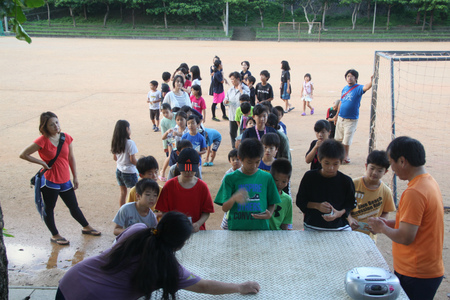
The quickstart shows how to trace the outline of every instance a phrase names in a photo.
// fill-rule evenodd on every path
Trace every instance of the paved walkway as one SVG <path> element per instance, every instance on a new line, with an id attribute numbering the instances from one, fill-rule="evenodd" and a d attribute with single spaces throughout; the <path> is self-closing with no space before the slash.
<path id="1" fill-rule="evenodd" d="M 9 286 L 9 300 L 26 300 L 30 299 L 35 300 L 44 300 L 55 299 L 56 292 L 58 287 L 37 287 L 13 286 Z"/>

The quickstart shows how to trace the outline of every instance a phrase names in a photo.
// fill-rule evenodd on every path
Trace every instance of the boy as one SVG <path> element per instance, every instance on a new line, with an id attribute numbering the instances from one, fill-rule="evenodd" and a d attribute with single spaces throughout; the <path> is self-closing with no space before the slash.
<path id="1" fill-rule="evenodd" d="M 235 171 L 241 167 L 241 162 L 238 157 L 238 150 L 236 149 L 232 149 L 228 154 L 228 160 L 231 165 L 231 169 L 227 170 L 224 176 Z M 222 180 L 223 182 L 223 179 Z"/>
<path id="2" fill-rule="evenodd" d="M 190 141 L 192 143 L 193 147 L 198 153 L 200 161 L 200 167 L 201 165 L 201 155 L 205 154 L 207 149 L 206 145 L 206 141 L 204 137 L 198 132 L 198 125 L 200 124 L 200 120 L 197 116 L 193 115 L 190 115 L 187 120 L 187 127 L 190 133 L 186 133 L 182 135 L 181 139 L 186 139 Z M 201 166 L 200 168 L 200 174 L 201 172 Z"/>
<path id="3" fill-rule="evenodd" d="M 169 83 L 171 78 L 171 74 L 168 72 L 163 72 L 162 77 L 163 82 L 161 86 L 161 90 L 162 98 L 163 99 L 170 90 L 170 87 L 168 83 Z"/>
<path id="4" fill-rule="evenodd" d="M 228 229 L 233 230 L 269 230 L 269 220 L 274 212 L 275 204 L 280 203 L 280 198 L 274 180 L 271 175 L 258 169 L 259 164 L 263 155 L 263 146 L 258 140 L 249 138 L 242 141 L 238 151 L 238 156 L 243 166 L 238 170 L 225 176 L 215 199 L 215 203 L 222 206 L 222 210 L 227 213 Z"/>
<path id="5" fill-rule="evenodd" d="M 271 168 L 272 165 L 276 158 L 277 152 L 280 145 L 280 139 L 277 133 L 266 133 L 261 139 L 261 143 L 263 144 L 264 154 L 264 155 L 258 167 L 260 169 L 267 172 L 270 172 Z"/>
<path id="6" fill-rule="evenodd" d="M 337 119 L 337 115 L 338 109 L 340 102 L 339 98 L 338 100 L 335 101 L 332 107 L 327 110 L 327 115 L 326 120 L 329 121 L 331 130 L 330 129 L 330 133 L 329 138 L 334 138 L 335 134 L 335 130 L 336 126 L 335 123 Z"/>
<path id="7" fill-rule="evenodd" d="M 278 123 L 281 127 L 283 131 L 282 131 L 286 136 L 287 134 L 287 129 L 286 125 L 280 120 L 283 118 L 284 114 L 284 109 L 280 106 L 276 106 L 273 108 L 277 111 L 278 121 L 279 121 Z"/>
<path id="8" fill-rule="evenodd" d="M 161 92 L 157 90 L 158 85 L 157 81 L 154 80 L 149 83 L 150 87 L 150 91 L 148 93 L 147 97 L 147 101 L 149 104 L 150 114 L 150 118 L 153 124 L 153 131 L 155 132 L 159 131 L 159 124 L 160 108 L 161 96 Z M 155 118 L 156 120 L 156 125 L 155 122 Z"/>
<path id="9" fill-rule="evenodd" d="M 170 104 L 166 103 L 163 103 L 161 107 L 161 112 L 163 116 L 162 120 L 161 121 L 161 132 L 162 134 L 166 133 L 169 129 L 174 128 L 176 125 L 176 120 L 175 116 L 172 112 Z M 169 153 L 168 148 L 168 140 L 164 138 L 163 143 L 163 148 L 165 153 L 167 158 Z"/>
<path id="10" fill-rule="evenodd" d="M 319 120 L 314 124 L 314 129 L 316 136 L 317 140 L 313 140 L 310 145 L 310 147 L 306 154 L 305 159 L 306 163 L 311 163 L 310 170 L 318 169 L 322 168 L 317 155 L 318 149 L 323 142 L 328 139 L 330 131 L 330 127 L 329 122 L 323 120 Z"/>
<path id="11" fill-rule="evenodd" d="M 292 209 L 292 200 L 290 196 L 283 191 L 288 185 L 292 171 L 292 165 L 287 159 L 281 158 L 275 161 L 272 165 L 270 172 L 274 179 L 279 194 L 281 202 L 276 205 L 273 215 L 269 221 L 270 229 L 273 230 L 293 230 Z"/>
<path id="12" fill-rule="evenodd" d="M 388 213 L 395 211 L 395 206 L 390 188 L 380 180 L 387 172 L 390 165 L 385 151 L 374 150 L 369 154 L 365 165 L 366 169 L 365 176 L 354 179 L 353 180 L 356 192 L 357 207 L 349 214 L 348 221 L 353 230 L 356 230 L 369 235 L 376 241 L 376 236 L 371 233 L 367 221 L 369 217 L 378 217 L 387 218 Z"/>
<path id="13" fill-rule="evenodd" d="M 209 128 L 205 128 L 205 132 L 207 149 L 207 153 L 206 157 L 205 162 L 202 166 L 213 166 L 214 164 L 213 162 L 216 156 L 217 151 L 220 146 L 221 140 L 221 135 L 217 130 Z M 209 162 L 209 158 L 211 154 L 211 159 Z"/>
<path id="14" fill-rule="evenodd" d="M 250 103 L 253 108 L 256 105 L 255 100 L 256 93 L 255 88 L 254 86 L 256 81 L 255 77 L 250 75 L 246 80 L 245 82 L 248 87 L 249 87 L 250 91 Z"/>
<path id="15" fill-rule="evenodd" d="M 155 181 L 157 181 L 158 177 L 158 171 L 159 167 L 158 163 L 154 157 L 152 156 L 144 156 L 139 158 L 136 164 L 136 167 L 139 173 L 140 178 L 143 179 L 151 179 Z M 137 201 L 136 192 L 136 187 L 132 187 L 130 190 L 126 203 L 128 203 Z M 156 204 L 156 201 L 155 204 L 151 209 L 154 211 L 154 208 Z M 159 191 L 158 194 L 159 196 Z"/>
<path id="16" fill-rule="evenodd" d="M 242 105 L 244 104 L 245 107 L 249 107 L 246 117 L 252 117 L 253 115 L 253 108 L 250 103 L 250 96 L 246 94 L 242 94 L 239 99 L 240 105 L 236 110 L 235 119 L 239 128 L 241 128 L 244 123 L 245 125 L 245 122 L 243 122 L 242 118 L 245 113 L 242 110 Z M 250 105 L 245 104 L 243 103 L 247 103 Z M 247 112 L 247 109 L 245 109 L 246 110 Z"/>
<path id="17" fill-rule="evenodd" d="M 205 222 L 209 217 L 210 213 L 214 213 L 214 209 L 210 192 L 205 182 L 198 178 L 194 175 L 199 166 L 199 155 L 194 149 L 186 148 L 179 153 L 177 164 L 181 174 L 167 181 L 163 188 L 156 208 L 164 213 L 171 211 L 179 211 L 191 218 L 194 232 L 201 230 L 205 230 Z"/>
<path id="18" fill-rule="evenodd" d="M 157 224 L 157 220 L 151 208 L 156 204 L 160 188 L 156 182 L 148 178 L 144 178 L 135 185 L 137 201 L 135 202 L 127 203 L 120 208 L 113 220 L 116 225 L 114 229 L 114 235 L 118 235 L 124 231 L 128 227 L 137 223 L 144 223 L 150 228 L 155 228 Z"/>
<path id="19" fill-rule="evenodd" d="M 272 101 L 274 96 L 273 95 L 273 89 L 271 85 L 267 82 L 270 78 L 270 74 L 267 70 L 263 70 L 260 74 L 261 82 L 256 85 L 255 91 L 257 99 L 257 104 L 263 101 Z"/>
<path id="20" fill-rule="evenodd" d="M 254 127 L 256 125 L 255 121 L 252 117 L 248 117 L 246 121 L 246 129 Z M 242 139 L 243 134 L 240 134 L 240 135 L 236 137 L 236 141 L 235 145 L 236 149 L 238 149 Z"/>
<path id="21" fill-rule="evenodd" d="M 296 204 L 304 214 L 304 226 L 305 230 L 325 230 L 334 231 L 351 230 L 347 220 L 348 214 L 356 207 L 355 194 L 355 188 L 352 179 L 348 176 L 338 171 L 339 168 L 345 155 L 345 151 L 342 144 L 332 139 L 328 139 L 323 142 L 318 150 L 319 161 L 323 168 L 319 170 L 311 170 L 306 172 L 301 181 L 297 195 Z"/>
<path id="22" fill-rule="evenodd" d="M 191 142 L 189 140 L 185 139 L 186 140 L 180 140 L 176 142 L 177 149 L 175 150 L 177 154 L 177 157 L 182 150 L 186 148 L 193 148 L 193 146 Z M 169 172 L 167 179 L 168 180 L 180 175 L 181 174 L 180 172 L 177 164 L 175 164 L 170 167 Z M 198 169 L 197 171 L 194 175 L 200 179 L 202 179 L 201 174 L 199 171 Z"/>
<path id="23" fill-rule="evenodd" d="M 239 133 L 241 134 L 245 131 L 246 127 L 247 120 L 252 117 L 252 112 L 253 108 L 250 104 L 249 102 L 243 102 L 238 109 L 240 111 L 238 112 L 237 110 L 236 117 L 236 121 L 238 124 L 239 129 Z M 239 118 L 238 113 L 240 116 Z"/>

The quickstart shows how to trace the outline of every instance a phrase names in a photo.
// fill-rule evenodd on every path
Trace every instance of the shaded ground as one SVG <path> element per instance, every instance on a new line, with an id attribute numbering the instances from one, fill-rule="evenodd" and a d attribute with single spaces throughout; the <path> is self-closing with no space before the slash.
<path id="1" fill-rule="evenodd" d="M 113 239 L 113 225 L 111 221 L 118 209 L 119 190 L 115 178 L 115 164 L 109 151 L 114 124 L 119 119 L 128 119 L 132 128 L 132 139 L 136 142 L 140 155 L 154 155 L 161 165 L 164 157 L 160 134 L 151 130 L 146 99 L 149 80 L 160 80 L 162 71 L 172 72 L 182 62 L 199 65 L 203 75 L 204 91 L 209 84 L 208 69 L 214 55 L 221 56 L 226 74 L 240 69 L 240 62 L 247 59 L 256 78 L 261 70 L 266 69 L 271 73 L 270 81 L 275 91 L 274 105 L 282 105 L 278 92 L 281 59 L 290 61 L 294 110 L 282 119 L 287 126 L 292 150 L 294 170 L 292 178 L 294 200 L 302 175 L 309 168 L 304 162 L 304 155 L 314 137 L 313 125 L 317 119 L 325 117 L 326 110 L 339 95 L 345 83 L 344 74 L 347 69 L 356 68 L 360 73 L 360 84 L 368 81 L 373 70 L 374 50 L 447 50 L 450 43 L 307 43 L 184 41 L 57 39 L 35 38 L 30 46 L 9 37 L 0 39 L 0 61 L 2 68 L 0 75 L 0 163 L 0 198 L 5 220 L 5 226 L 16 238 L 6 238 L 9 261 L 10 285 L 55 286 L 67 268 L 85 258 L 99 253 L 110 245 Z M 56 221 L 61 234 L 71 241 L 69 248 L 50 244 L 48 231 L 35 210 L 32 191 L 29 187 L 29 179 L 39 168 L 18 158 L 20 151 L 38 137 L 38 119 L 41 112 L 47 110 L 54 111 L 59 117 L 62 129 L 73 136 L 80 186 L 77 194 L 80 206 L 91 224 L 104 233 L 100 238 L 81 235 L 79 225 L 73 220 L 62 202 L 58 202 L 56 209 Z M 364 95 L 361 110 L 361 118 L 351 151 L 352 165 L 342 166 L 341 171 L 352 177 L 360 176 L 364 169 L 369 128 L 369 95 Z M 219 130 L 224 138 L 213 168 L 204 168 L 204 177 L 214 198 L 224 173 L 229 167 L 226 156 L 230 148 L 227 122 L 212 123 L 209 109 L 206 126 Z M 313 105 L 317 109 L 314 116 L 300 117 L 300 92 L 303 75 L 308 72 L 312 75 L 316 90 Z M 377 246 L 388 262 L 392 266 L 390 241 L 380 235 Z M 207 222 L 207 229 L 218 229 L 223 214 L 218 206 Z M 443 280 L 437 299 L 447 299 L 446 293 L 450 290 L 448 279 Z M 294 208 L 294 229 L 301 230 L 301 214 Z M 449 242 L 446 238 L 444 246 L 444 260 L 448 271 L 450 267 L 448 253 Z M 447 238 L 450 218 L 446 213 L 445 220 Z M 208 108 L 213 100 L 204 92 Z M 449 205 L 449 199 L 445 199 L 445 205 Z M 446 180 L 441 186 L 449 185 Z"/>

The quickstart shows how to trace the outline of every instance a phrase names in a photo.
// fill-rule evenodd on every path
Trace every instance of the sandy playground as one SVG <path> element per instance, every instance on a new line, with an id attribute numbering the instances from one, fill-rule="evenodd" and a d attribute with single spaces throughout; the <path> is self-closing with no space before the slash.
<path id="1" fill-rule="evenodd" d="M 316 120 L 325 117 L 327 109 L 335 99 L 339 99 L 341 90 L 345 85 L 344 72 L 353 67 L 361 73 L 359 83 L 366 84 L 373 73 L 374 50 L 448 50 L 450 43 L 299 43 L 251 42 L 118 40 L 82 39 L 57 39 L 35 38 L 30 46 L 11 37 L 1 37 L 0 42 L 0 131 L 1 143 L 0 198 L 6 229 L 16 237 L 5 239 L 9 261 L 10 285 L 56 286 L 63 273 L 72 265 L 107 248 L 113 239 L 113 218 L 119 207 L 118 202 L 119 191 L 115 177 L 115 164 L 109 151 L 114 124 L 119 119 L 126 119 L 131 123 L 132 139 L 136 142 L 140 155 L 154 155 L 162 167 L 164 157 L 160 133 L 151 130 L 146 96 L 150 79 L 161 81 L 162 71 L 173 72 L 181 62 L 200 66 L 203 78 L 204 97 L 209 108 L 213 99 L 206 92 L 209 82 L 208 69 L 215 54 L 222 58 L 225 74 L 240 69 L 240 62 L 247 59 L 251 64 L 250 70 L 259 82 L 259 72 L 266 68 L 271 74 L 270 80 L 275 92 L 274 106 L 283 104 L 279 98 L 280 62 L 285 59 L 291 64 L 292 102 L 296 109 L 284 117 L 293 157 L 292 194 L 294 201 L 302 175 L 310 168 L 304 161 L 304 156 L 315 136 L 313 126 Z M 71 243 L 69 247 L 60 247 L 49 242 L 50 234 L 35 210 L 32 190 L 29 185 L 29 179 L 39 168 L 18 158 L 20 151 L 39 135 L 38 125 L 40 113 L 48 110 L 55 112 L 59 117 L 62 130 L 72 135 L 80 185 L 77 194 L 80 206 L 91 225 L 104 233 L 100 238 L 81 235 L 79 225 L 71 218 L 65 205 L 59 201 L 55 211 L 57 228 Z M 352 177 L 362 176 L 368 144 L 370 99 L 370 91 L 362 98 L 361 117 L 350 153 L 352 164 L 341 167 L 341 171 Z M 214 198 L 224 173 L 229 167 L 227 154 L 231 147 L 228 132 L 228 122 L 213 122 L 208 108 L 205 126 L 220 130 L 223 139 L 213 167 L 203 168 L 203 176 Z M 304 73 L 311 73 L 315 88 L 313 105 L 316 113 L 312 116 L 301 117 L 300 91 Z M 392 266 L 391 243 L 385 236 L 379 236 L 377 245 L 390 266 Z M 450 213 L 445 215 L 446 235 L 444 246 L 444 258 L 447 274 L 450 269 L 448 232 L 450 227 Z M 216 206 L 216 213 L 212 214 L 206 224 L 207 229 L 218 230 L 223 214 L 220 207 Z M 447 299 L 450 285 L 446 277 L 438 292 L 437 299 Z M 294 203 L 294 230 L 302 230 L 302 215 Z M 450 206 L 450 199 L 444 198 L 444 205 Z M 450 183 L 439 182 L 442 188 Z"/>

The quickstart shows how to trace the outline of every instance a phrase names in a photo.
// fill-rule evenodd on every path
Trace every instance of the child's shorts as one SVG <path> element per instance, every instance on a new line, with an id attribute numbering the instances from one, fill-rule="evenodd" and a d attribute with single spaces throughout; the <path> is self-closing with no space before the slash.
<path id="1" fill-rule="evenodd" d="M 219 94 L 215 93 L 214 92 L 213 99 L 213 103 L 222 103 L 225 97 L 225 93 L 223 92 Z"/>
<path id="2" fill-rule="evenodd" d="M 175 149 L 173 149 L 170 155 L 169 164 L 169 166 L 171 166 L 175 164 L 177 164 L 178 158 L 177 150 Z"/>
<path id="3" fill-rule="evenodd" d="M 126 186 L 127 188 L 131 188 L 135 186 L 138 180 L 137 174 L 135 173 L 124 173 L 117 169 L 116 170 L 116 178 L 119 186 Z"/>
<path id="4" fill-rule="evenodd" d="M 307 102 L 311 102 L 312 100 L 312 99 L 311 95 L 306 95 L 302 97 L 302 100 Z"/>
<path id="5" fill-rule="evenodd" d="M 218 149 L 221 143 L 221 141 L 214 141 L 211 148 L 212 151 L 217 152 Z"/>
<path id="6" fill-rule="evenodd" d="M 150 109 L 150 118 L 151 120 L 155 120 L 155 118 L 158 122 L 159 120 L 160 114 L 160 110 L 158 109 Z"/>
<path id="7" fill-rule="evenodd" d="M 281 94 L 281 99 L 285 100 L 289 100 L 290 98 L 290 93 L 287 93 L 287 83 L 284 83 L 283 86 Z"/>

